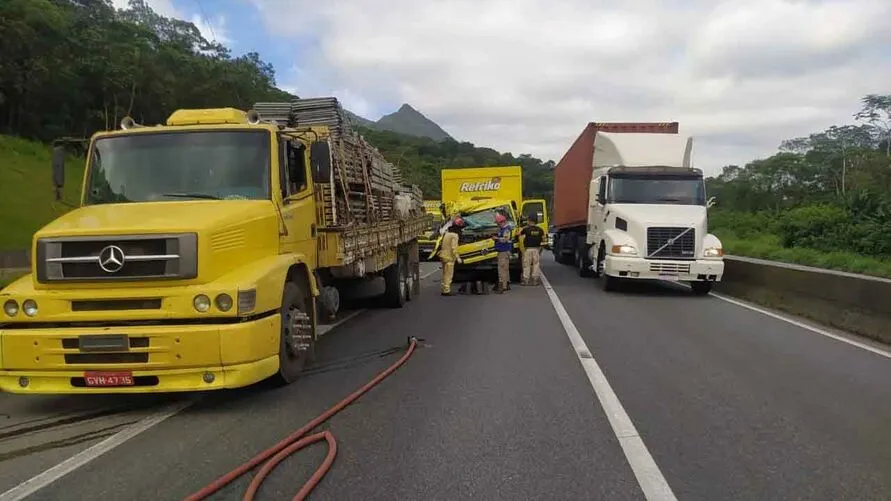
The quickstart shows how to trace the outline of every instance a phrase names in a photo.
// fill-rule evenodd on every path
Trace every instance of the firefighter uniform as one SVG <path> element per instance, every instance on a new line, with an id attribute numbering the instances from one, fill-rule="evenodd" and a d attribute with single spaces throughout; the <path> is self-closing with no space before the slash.
<path id="1" fill-rule="evenodd" d="M 439 255 L 442 267 L 441 294 L 446 295 L 450 295 L 452 282 L 454 274 L 455 262 L 461 263 L 461 259 L 458 254 L 459 237 L 458 233 L 464 222 L 460 219 L 455 219 L 442 237 Z"/>

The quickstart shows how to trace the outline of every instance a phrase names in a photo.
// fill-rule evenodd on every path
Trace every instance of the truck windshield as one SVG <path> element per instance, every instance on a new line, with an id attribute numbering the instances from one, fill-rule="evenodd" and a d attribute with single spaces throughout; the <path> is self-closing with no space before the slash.
<path id="1" fill-rule="evenodd" d="M 610 177 L 608 194 L 607 198 L 610 203 L 659 204 L 706 205 L 704 183 L 702 177 L 686 176 L 671 176 L 661 175 L 657 176 L 633 175 L 624 174 L 618 177 Z"/>
<path id="2" fill-rule="evenodd" d="M 144 133 L 98 139 L 94 144 L 88 174 L 87 204 L 94 204 L 201 199 L 222 200 L 226 199 L 259 200 L 269 198 L 270 138 L 268 131 L 191 131 L 185 132 Z"/>
<path id="3" fill-rule="evenodd" d="M 466 214 L 462 214 L 466 230 L 486 230 L 498 228 L 494 218 L 497 213 L 501 213 L 506 217 L 509 223 L 513 223 L 513 218 L 511 212 L 507 206 L 503 206 L 484 210 L 483 211 Z"/>

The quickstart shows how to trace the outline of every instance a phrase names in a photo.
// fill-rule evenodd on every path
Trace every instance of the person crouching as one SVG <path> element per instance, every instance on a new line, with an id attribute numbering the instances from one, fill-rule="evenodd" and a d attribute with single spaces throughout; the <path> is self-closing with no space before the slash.
<path id="1" fill-rule="evenodd" d="M 458 254 L 459 235 L 464 225 L 462 218 L 455 218 L 442 237 L 441 246 L 439 253 L 442 269 L 441 294 L 445 296 L 452 296 L 451 287 L 454 274 L 455 263 L 463 262 Z"/>

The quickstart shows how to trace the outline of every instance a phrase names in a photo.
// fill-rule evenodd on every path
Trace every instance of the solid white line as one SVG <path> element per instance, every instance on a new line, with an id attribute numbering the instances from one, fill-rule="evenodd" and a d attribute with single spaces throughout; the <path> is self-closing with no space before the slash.
<path id="1" fill-rule="evenodd" d="M 544 274 L 540 275 L 544 287 L 581 364 L 619 442 L 646 499 L 650 501 L 677 501 L 671 489 L 638 433 L 633 423 L 623 407 L 595 359 L 592 352 L 588 348 L 556 293 Z"/>
<path id="2" fill-rule="evenodd" d="M 117 433 L 24 482 L 0 495 L 0 501 L 19 501 L 101 456 L 176 414 L 189 406 L 193 402 L 182 402 L 170 406 L 129 426 Z"/>
<path id="3" fill-rule="evenodd" d="M 420 280 L 423 280 L 440 271 L 439 269 L 436 269 L 421 276 L 420 275 Z"/>
<path id="4" fill-rule="evenodd" d="M 891 358 L 891 352 L 846 337 L 784 316 L 759 307 L 718 294 L 710 293 L 711 296 L 726 302 L 754 311 L 824 336 L 862 349 L 887 358 Z"/>
<path id="5" fill-rule="evenodd" d="M 891 358 L 891 352 L 829 331 L 794 319 L 751 304 L 716 293 L 709 293 L 709 295 L 721 300 L 762 314 L 801 328 L 870 352 L 886 358 Z M 686 284 L 678 284 L 689 289 L 691 287 Z"/>

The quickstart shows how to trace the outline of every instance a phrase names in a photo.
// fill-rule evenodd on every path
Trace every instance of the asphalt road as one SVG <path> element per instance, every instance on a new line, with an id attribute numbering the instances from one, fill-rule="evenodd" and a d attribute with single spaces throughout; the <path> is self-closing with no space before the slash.
<path id="1" fill-rule="evenodd" d="M 371 310 L 354 317 L 321 338 L 317 369 L 289 388 L 257 387 L 194 398 L 192 405 L 28 497 L 34 500 L 179 500 L 273 444 L 341 399 L 398 358 L 399 353 L 379 354 L 405 344 L 408 335 L 423 338 L 422 348 L 395 374 L 320 428 L 330 430 L 339 442 L 335 465 L 313 494 L 311 499 L 510 499 L 646 499 L 640 484 L 544 288 L 517 288 L 505 295 L 439 298 L 433 280 L 426 280 L 422 296 L 402 310 Z M 649 283 L 618 294 L 601 292 L 596 280 L 578 278 L 570 268 L 555 265 L 546 253 L 543 270 L 566 311 L 637 430 L 649 454 L 678 499 L 889 499 L 891 488 L 891 359 L 712 297 L 694 297 L 676 288 Z M 9 489 L 155 410 L 165 399 L 25 399 L 0 394 L 0 416 L 10 425 L 0 429 L 0 492 Z M 290 499 L 323 460 L 325 445 L 315 445 L 284 462 L 264 484 L 258 499 Z M 212 499 L 240 499 L 249 478 L 234 483 Z M 104 416 L 83 417 L 90 409 L 107 410 Z M 61 413 L 72 414 L 71 422 L 58 423 Z"/>

